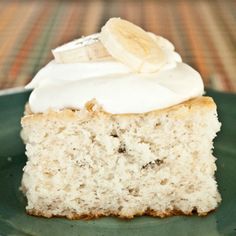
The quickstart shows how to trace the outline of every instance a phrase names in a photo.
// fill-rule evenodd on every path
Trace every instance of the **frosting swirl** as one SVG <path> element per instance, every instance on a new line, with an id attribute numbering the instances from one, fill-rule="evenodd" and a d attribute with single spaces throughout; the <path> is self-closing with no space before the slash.
<path id="1" fill-rule="evenodd" d="M 49 109 L 58 110 L 66 108 L 81 109 L 89 100 L 96 99 L 106 112 L 115 114 L 130 113 L 142 113 L 157 109 L 165 108 L 202 95 L 204 91 L 203 83 L 200 74 L 188 65 L 182 62 L 181 57 L 174 51 L 174 47 L 170 42 L 165 39 L 160 37 L 162 48 L 167 56 L 167 63 L 162 67 L 160 71 L 153 73 L 136 73 L 132 71 L 125 65 L 115 60 L 111 59 L 100 61 L 63 64 L 52 61 L 38 72 L 32 81 L 25 88 L 34 88 L 29 99 L 30 109 L 35 113 L 47 111 Z"/>

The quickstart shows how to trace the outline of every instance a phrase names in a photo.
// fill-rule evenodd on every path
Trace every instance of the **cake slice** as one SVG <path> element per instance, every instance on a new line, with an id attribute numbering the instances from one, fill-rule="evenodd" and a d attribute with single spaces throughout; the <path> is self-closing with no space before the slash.
<path id="1" fill-rule="evenodd" d="M 195 213 L 205 215 L 216 208 L 221 200 L 214 175 L 216 170 L 215 159 L 212 153 L 213 147 L 213 140 L 220 128 L 215 104 L 212 98 L 203 96 L 203 85 L 201 77 L 195 70 L 183 63 L 170 42 L 163 38 L 146 32 L 129 23 L 125 32 L 126 21 L 116 19 L 105 25 L 105 36 L 94 40 L 100 49 L 106 48 L 109 58 L 102 61 L 94 61 L 95 51 L 91 54 L 93 57 L 90 62 L 89 56 L 84 57 L 85 50 L 78 56 L 68 54 L 80 51 L 78 45 L 75 50 L 66 52 L 66 64 L 59 62 L 52 62 L 40 71 L 28 87 L 34 88 L 22 119 L 22 137 L 26 145 L 26 153 L 28 160 L 24 169 L 21 188 L 27 199 L 26 209 L 29 214 L 44 217 L 62 216 L 70 219 L 91 218 L 102 216 L 116 216 L 124 218 L 132 218 L 137 215 L 148 215 L 162 217 L 181 214 L 188 215 Z M 142 34 L 146 35 L 130 50 L 124 47 L 127 40 L 141 38 Z M 161 52 L 157 57 L 147 50 L 157 47 L 156 53 Z M 59 51 L 62 59 L 66 45 Z M 127 59 L 132 57 L 133 61 L 126 64 Z M 116 48 L 126 53 L 120 55 Z M 110 41 L 117 43 L 110 48 Z M 84 62 L 75 62 L 78 58 Z M 73 63 L 69 62 L 73 57 Z"/>
<path id="2" fill-rule="evenodd" d="M 166 109 L 158 110 L 143 114 L 113 115 L 100 110 L 97 105 L 91 103 L 82 110 L 65 110 L 57 112 L 52 111 L 42 114 L 28 114 L 22 119 L 23 135 L 26 145 L 27 155 L 29 160 L 25 166 L 22 186 L 28 200 L 27 213 L 47 217 L 58 216 L 64 216 L 71 219 L 112 215 L 128 218 L 138 215 L 146 214 L 161 217 L 178 214 L 190 215 L 194 212 L 203 215 L 216 208 L 220 200 L 214 175 L 216 169 L 215 158 L 212 154 L 213 140 L 220 128 L 220 124 L 217 119 L 215 102 L 209 97 L 200 97 Z"/>

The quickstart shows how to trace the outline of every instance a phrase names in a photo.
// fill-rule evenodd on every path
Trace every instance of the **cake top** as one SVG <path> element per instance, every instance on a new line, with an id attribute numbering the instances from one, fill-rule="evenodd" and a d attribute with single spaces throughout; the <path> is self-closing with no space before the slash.
<path id="1" fill-rule="evenodd" d="M 47 111 L 49 109 L 58 110 L 66 108 L 79 109 L 83 108 L 87 102 L 96 99 L 97 103 L 101 105 L 105 111 L 116 114 L 127 113 L 142 113 L 171 106 L 202 95 L 204 91 L 203 83 L 200 74 L 192 68 L 183 62 L 179 54 L 175 52 L 173 44 L 163 37 L 145 31 L 139 27 L 125 20 L 118 18 L 111 18 L 102 28 L 100 33 L 95 34 L 75 40 L 52 50 L 55 59 L 39 71 L 34 78 L 26 87 L 34 89 L 30 96 L 29 103 L 31 110 L 35 113 Z"/>

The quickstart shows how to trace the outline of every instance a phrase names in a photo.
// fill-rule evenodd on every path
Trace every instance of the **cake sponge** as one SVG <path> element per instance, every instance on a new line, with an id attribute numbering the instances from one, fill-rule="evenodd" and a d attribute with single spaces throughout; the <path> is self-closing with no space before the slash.
<path id="1" fill-rule="evenodd" d="M 22 119 L 22 136 L 26 145 L 26 153 L 28 160 L 24 170 L 21 187 L 28 200 L 26 209 L 29 214 L 47 217 L 62 216 L 71 219 L 90 218 L 113 215 L 125 218 L 131 218 L 137 215 L 149 215 L 162 217 L 180 214 L 191 215 L 194 211 L 199 215 L 204 215 L 216 208 L 221 199 L 214 175 L 216 168 L 215 162 L 216 158 L 212 155 L 213 140 L 220 128 L 220 124 L 217 118 L 216 106 L 211 97 L 199 97 L 168 108 L 140 114 L 111 114 L 106 112 L 94 101 L 89 102 L 84 109 L 78 110 L 67 109 L 34 114 L 27 107 L 25 115 Z"/>

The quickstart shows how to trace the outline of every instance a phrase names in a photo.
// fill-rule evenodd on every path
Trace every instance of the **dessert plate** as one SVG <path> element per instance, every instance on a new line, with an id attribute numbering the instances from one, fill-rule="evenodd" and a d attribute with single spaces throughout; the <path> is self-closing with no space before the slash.
<path id="1" fill-rule="evenodd" d="M 16 92 L 9 92 L 0 96 L 0 236 L 11 235 L 23 236 L 30 235 L 50 236 L 55 235 L 59 236 L 66 235 L 75 236 L 82 235 L 114 235 L 146 235 L 176 235 L 174 236 L 195 235 L 236 235 L 236 111 L 235 107 L 236 103 L 236 95 L 216 92 L 208 90 L 207 94 L 213 97 L 218 106 L 219 118 L 223 124 L 222 130 L 216 139 L 214 153 L 218 157 L 217 164 L 218 170 L 216 175 L 223 201 L 217 210 L 204 217 L 192 216 L 175 216 L 162 219 L 144 216 L 142 217 L 137 217 L 132 220 L 123 220 L 112 217 L 106 217 L 89 221 L 83 220 L 69 220 L 62 218 L 45 219 L 40 217 L 28 216 L 25 212 L 26 201 L 19 189 L 22 173 L 22 169 L 25 164 L 26 160 L 24 153 L 24 146 L 19 136 L 20 128 L 20 118 L 29 95 L 29 91 L 19 90 Z"/>

